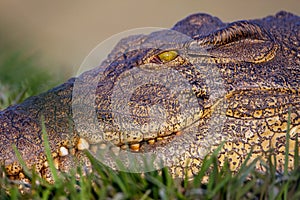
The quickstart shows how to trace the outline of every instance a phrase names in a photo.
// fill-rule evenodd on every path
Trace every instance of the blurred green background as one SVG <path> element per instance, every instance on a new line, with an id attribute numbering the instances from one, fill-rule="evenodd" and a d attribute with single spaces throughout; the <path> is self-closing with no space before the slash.
<path id="1" fill-rule="evenodd" d="M 179 20 L 190 14 L 198 12 L 204 12 L 218 17 L 224 21 L 231 21 L 244 19 L 259 18 L 269 15 L 272 15 L 281 10 L 285 10 L 300 15 L 300 4 L 299 0 L 253 0 L 249 1 L 237 0 L 214 0 L 210 1 L 198 0 L 153 0 L 149 1 L 135 0 L 112 0 L 108 1 L 104 0 L 81 1 L 77 0 L 54 0 L 50 1 L 30 0 L 23 1 L 19 0 L 4 1 L 0 0 L 0 20 L 2 39 L 12 41 L 17 48 L 22 47 L 26 47 L 26 51 L 39 53 L 43 60 L 41 66 L 56 70 L 60 70 L 60 75 L 69 76 L 74 74 L 84 58 L 89 52 L 93 48 L 100 42 L 114 34 L 130 29 L 140 27 L 162 27 L 167 28 L 171 27 Z"/>
<path id="2" fill-rule="evenodd" d="M 86 55 L 98 44 L 114 34 L 130 29 L 142 27 L 160 27 L 167 28 L 171 27 L 179 20 L 193 13 L 202 12 L 217 16 L 224 21 L 228 22 L 237 20 L 259 18 L 274 14 L 281 10 L 285 10 L 300 15 L 300 5 L 299 0 L 253 0 L 249 1 L 233 0 L 222 1 L 218 0 L 209 1 L 199 0 L 153 0 L 149 1 L 135 0 L 128 0 L 124 1 L 116 0 L 81 1 L 77 0 L 51 1 L 29 0 L 24 1 L 18 0 L 5 1 L 1 0 L 0 5 L 0 90 L 9 90 L 6 85 L 16 85 L 26 91 L 30 89 L 32 95 L 45 90 L 75 74 Z M 27 87 L 26 82 L 34 83 Z M 15 96 L 21 94 L 19 89 Z"/>

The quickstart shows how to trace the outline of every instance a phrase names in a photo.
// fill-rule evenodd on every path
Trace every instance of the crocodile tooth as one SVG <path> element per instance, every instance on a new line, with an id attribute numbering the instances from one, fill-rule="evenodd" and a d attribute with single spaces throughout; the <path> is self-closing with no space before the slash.
<path id="1" fill-rule="evenodd" d="M 157 137 L 157 141 L 159 141 L 163 140 L 163 137 Z"/>
<path id="2" fill-rule="evenodd" d="M 43 164 L 43 165 L 46 169 L 49 165 L 48 161 L 45 161 Z"/>
<path id="3" fill-rule="evenodd" d="M 120 151 L 120 147 L 119 147 L 113 146 L 115 147 L 111 147 L 111 151 L 117 156 L 118 156 Z"/>
<path id="4" fill-rule="evenodd" d="M 54 167 L 57 169 L 59 169 L 59 162 L 58 158 L 56 158 L 52 161 L 54 162 Z"/>
<path id="5" fill-rule="evenodd" d="M 78 150 L 82 150 L 87 149 L 89 148 L 89 144 L 84 138 L 80 138 L 77 145 Z"/>
<path id="6" fill-rule="evenodd" d="M 140 148 L 140 144 L 138 143 L 134 144 L 132 144 L 130 145 L 130 149 L 133 151 L 137 151 L 135 152 L 139 151 Z"/>
<path id="7" fill-rule="evenodd" d="M 119 147 L 123 150 L 125 150 L 129 147 L 128 146 L 124 144 Z"/>
<path id="8" fill-rule="evenodd" d="M 99 143 L 99 149 L 103 150 L 107 148 L 107 145 L 105 143 L 101 143 L 100 145 Z"/>
<path id="9" fill-rule="evenodd" d="M 164 139 L 162 140 L 167 140 L 173 137 L 169 135 L 167 136 L 161 137 Z"/>
<path id="10" fill-rule="evenodd" d="M 60 156 L 65 156 L 69 154 L 68 149 L 63 146 L 61 148 L 60 146 L 59 155 Z"/>
<path id="11" fill-rule="evenodd" d="M 154 139 L 151 139 L 147 141 L 148 143 L 148 144 L 152 145 L 156 142 L 155 141 Z"/>
<path id="12" fill-rule="evenodd" d="M 19 178 L 22 179 L 26 178 L 25 177 L 24 173 L 20 172 L 19 174 Z"/>
<path id="13" fill-rule="evenodd" d="M 57 152 L 53 152 L 51 155 L 53 158 L 56 157 L 57 157 Z"/>
<path id="14" fill-rule="evenodd" d="M 70 148 L 69 151 L 71 155 L 75 155 L 76 151 L 75 148 Z"/>

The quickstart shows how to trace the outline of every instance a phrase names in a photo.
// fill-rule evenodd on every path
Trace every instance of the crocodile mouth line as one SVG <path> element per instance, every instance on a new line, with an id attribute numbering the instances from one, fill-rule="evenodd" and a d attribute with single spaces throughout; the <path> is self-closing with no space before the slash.
<path id="1" fill-rule="evenodd" d="M 178 131 L 174 132 L 169 133 L 171 134 L 155 137 L 156 138 L 143 139 L 142 141 L 138 142 L 129 142 L 116 145 L 117 148 L 120 148 L 120 150 L 129 150 L 132 152 L 143 152 L 148 150 L 148 149 L 156 147 L 158 145 L 165 145 L 167 144 L 177 136 L 178 136 L 182 135 L 182 131 Z"/>
<path id="2" fill-rule="evenodd" d="M 131 140 L 121 142 L 119 141 L 117 142 L 110 139 L 107 139 L 101 142 L 93 143 L 89 143 L 86 139 L 82 138 L 80 138 L 78 143 L 77 145 L 77 149 L 82 150 L 87 149 L 93 152 L 93 153 L 97 153 L 98 150 L 105 150 L 108 148 L 114 152 L 116 154 L 117 154 L 122 151 L 128 151 L 134 153 L 144 153 L 159 146 L 162 147 L 169 144 L 177 137 L 183 136 L 184 129 L 188 128 L 190 126 L 188 126 L 179 131 L 168 132 L 168 134 L 162 135 L 161 134 L 161 133 L 156 135 L 156 136 L 144 138 L 140 140 Z M 118 134 L 121 135 L 120 131 Z"/>
<path id="3" fill-rule="evenodd" d="M 192 122 L 185 126 L 179 127 L 180 128 L 175 128 L 171 131 L 155 132 L 149 136 L 145 136 L 139 139 L 132 136 L 135 133 L 129 134 L 132 139 L 122 139 L 121 135 L 125 135 L 125 133 L 121 131 L 107 131 L 103 134 L 107 136 L 104 140 L 104 142 L 100 142 L 93 144 L 91 144 L 92 148 L 90 148 L 94 153 L 101 149 L 106 149 L 108 145 L 117 155 L 121 151 L 129 151 L 135 153 L 143 153 L 156 148 L 165 146 L 171 143 L 175 138 L 180 137 L 184 137 L 189 131 L 190 127 L 197 127 L 200 120 L 206 118 L 210 116 L 221 102 L 222 102 L 223 98 L 220 98 L 214 103 L 208 107 L 204 108 L 199 116 Z M 118 135 L 118 137 L 114 139 L 109 137 L 112 135 Z"/>

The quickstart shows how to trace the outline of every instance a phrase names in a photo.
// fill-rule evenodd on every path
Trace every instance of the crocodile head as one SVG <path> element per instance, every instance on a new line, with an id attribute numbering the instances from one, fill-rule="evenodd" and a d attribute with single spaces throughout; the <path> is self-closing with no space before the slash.
<path id="1" fill-rule="evenodd" d="M 221 166 L 227 158 L 232 170 L 236 171 L 252 149 L 251 159 L 258 157 L 267 158 L 269 153 L 277 154 L 278 170 L 282 167 L 285 153 L 286 131 L 290 126 L 290 162 L 292 167 L 293 153 L 300 133 L 299 88 L 300 40 L 299 17 L 281 11 L 277 15 L 258 20 L 241 21 L 230 23 L 223 23 L 217 18 L 204 14 L 194 14 L 179 22 L 170 30 L 164 30 L 145 35 L 134 35 L 121 40 L 101 65 L 39 96 L 30 98 L 21 104 L 10 107 L 0 113 L 0 160 L 7 166 L 7 170 L 11 176 L 20 176 L 20 169 L 11 146 L 15 144 L 29 166 L 34 167 L 44 176 L 50 176 L 45 159 L 41 131 L 41 116 L 43 116 L 53 156 L 59 170 L 66 171 L 73 165 L 72 156 L 83 158 L 82 149 L 89 149 L 100 160 L 114 168 L 118 168 L 112 157 L 116 156 L 129 166 L 133 157 L 137 163 L 134 169 L 138 171 L 145 168 L 141 163 L 148 160 L 156 167 L 163 161 L 163 165 L 168 166 L 173 175 L 182 177 L 186 170 L 190 176 L 198 172 L 202 158 L 225 142 L 219 154 L 219 161 Z"/>

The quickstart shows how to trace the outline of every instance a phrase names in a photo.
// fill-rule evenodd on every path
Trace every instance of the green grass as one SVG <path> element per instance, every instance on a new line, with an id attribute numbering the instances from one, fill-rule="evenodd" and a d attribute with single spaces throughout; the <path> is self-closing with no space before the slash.
<path id="1" fill-rule="evenodd" d="M 79 167 L 68 174 L 60 175 L 56 175 L 55 184 L 49 184 L 42 179 L 33 172 L 30 173 L 32 184 L 29 191 L 23 194 L 16 188 L 19 186 L 14 184 L 4 177 L 1 181 L 0 195 L 2 199 L 75 199 L 174 199 L 289 199 L 300 199 L 300 169 L 292 171 L 285 175 L 278 175 L 274 174 L 276 166 L 271 164 L 266 166 L 270 169 L 264 174 L 254 171 L 255 161 L 249 165 L 243 165 L 238 174 L 232 174 L 227 165 L 219 169 L 216 154 L 205 158 L 199 174 L 192 180 L 183 180 L 173 179 L 165 167 L 161 172 L 155 171 L 143 174 L 120 172 L 114 171 L 100 163 L 87 153 L 93 165 L 94 172 L 85 176 L 76 176 L 75 174 L 81 174 L 83 170 Z M 211 171 L 206 184 L 202 183 L 205 173 L 209 168 Z M 46 152 L 51 150 L 46 144 Z M 51 159 L 49 152 L 47 158 Z M 51 170 L 55 170 L 54 165 Z M 45 137 L 47 144 L 47 137 Z"/>
<path id="2" fill-rule="evenodd" d="M 40 64 L 39 56 L 35 53 L 28 53 L 24 50 L 20 50 L 15 47 L 4 42 L 0 39 L 0 110 L 10 105 L 14 104 L 19 103 L 29 96 L 35 95 L 46 90 L 51 88 L 59 82 L 63 81 L 61 73 L 56 73 L 47 69 L 51 67 L 47 64 Z"/>
<path id="3" fill-rule="evenodd" d="M 276 174 L 276 163 L 267 164 L 267 172 L 262 174 L 254 170 L 256 160 L 248 165 L 243 164 L 240 170 L 237 174 L 231 173 L 227 164 L 219 169 L 217 159 L 215 154 L 205 158 L 198 174 L 193 180 L 185 180 L 173 179 L 166 167 L 159 172 L 155 171 L 143 174 L 129 173 L 114 171 L 100 163 L 87 153 L 93 166 L 93 173 L 85 176 L 76 176 L 82 174 L 82 170 L 79 167 L 67 174 L 60 174 L 56 172 L 51 161 L 49 146 L 47 144 L 47 135 L 45 132 L 44 135 L 46 153 L 51 169 L 55 175 L 55 184 L 50 184 L 43 180 L 33 171 L 26 171 L 31 180 L 32 184 L 23 186 L 27 192 L 23 193 L 18 189 L 19 185 L 2 175 L 4 170 L 0 169 L 1 174 L 0 183 L 0 198 L 3 199 L 290 199 L 300 199 L 300 174 L 298 149 L 295 150 L 296 159 L 294 163 L 295 167 L 294 171 L 287 172 L 287 170 L 281 175 Z M 38 93 L 52 86 L 44 82 L 51 76 L 41 70 L 35 68 L 33 60 L 24 58 L 18 53 L 16 54 L 12 53 L 7 55 L 0 55 L 0 79 L 3 83 L 0 87 L 0 108 L 8 107 L 8 104 L 21 102 L 27 97 Z M 30 74 L 30 76 L 15 76 L 13 72 L 23 66 L 24 74 Z M 204 184 L 203 181 L 208 170 L 212 171 L 208 177 L 208 182 Z M 12 69 L 8 69 L 11 65 L 16 67 Z"/>

